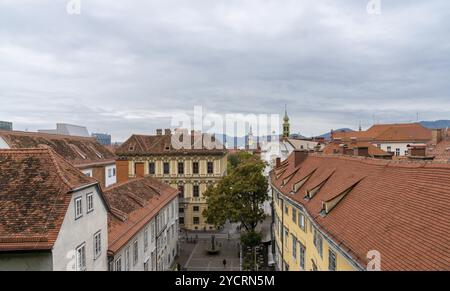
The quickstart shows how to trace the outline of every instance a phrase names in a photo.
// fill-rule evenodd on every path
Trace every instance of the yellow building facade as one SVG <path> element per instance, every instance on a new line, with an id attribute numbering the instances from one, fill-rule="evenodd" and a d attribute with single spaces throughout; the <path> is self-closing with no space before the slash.
<path id="1" fill-rule="evenodd" d="M 313 221 L 305 209 L 300 205 L 288 197 L 279 192 L 276 188 L 272 186 L 272 192 L 274 212 L 274 219 L 273 234 L 275 246 L 275 261 L 278 270 L 283 271 L 356 271 L 361 268 L 331 240 L 327 237 Z"/>
<path id="2" fill-rule="evenodd" d="M 179 190 L 179 221 L 180 227 L 189 230 L 211 230 L 215 227 L 206 223 L 206 219 L 202 214 L 207 207 L 206 200 L 204 194 L 208 187 L 213 185 L 222 179 L 227 173 L 227 151 L 223 149 L 174 149 L 171 144 L 171 134 L 168 129 L 165 134 L 160 133 L 153 136 L 145 136 L 133 135 L 115 152 L 118 156 L 117 165 L 117 172 L 118 182 L 137 177 L 152 176 Z"/>
<path id="3" fill-rule="evenodd" d="M 213 226 L 206 223 L 206 219 L 202 215 L 203 211 L 207 208 L 207 203 L 203 194 L 209 186 L 218 182 L 226 175 L 227 163 L 226 155 L 220 156 L 216 156 L 208 155 L 204 156 L 200 155 L 184 155 L 180 156 L 161 156 L 132 158 L 128 164 L 129 177 L 135 177 L 139 175 L 136 172 L 140 165 L 144 165 L 144 175 L 150 175 L 179 190 L 180 191 L 179 204 L 179 222 L 181 227 L 190 230 L 208 230 L 213 229 Z M 168 167 L 169 172 L 164 173 L 164 167 Z M 183 169 L 179 171 L 179 167 Z"/>

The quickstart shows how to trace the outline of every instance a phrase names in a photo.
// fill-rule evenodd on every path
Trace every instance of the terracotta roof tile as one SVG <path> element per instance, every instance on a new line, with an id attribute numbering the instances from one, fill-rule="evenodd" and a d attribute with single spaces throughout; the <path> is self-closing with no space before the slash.
<path id="1" fill-rule="evenodd" d="M 97 182 L 83 174 L 50 149 L 23 149 L 19 150 L 0 150 L 0 251 L 52 249 L 72 196 L 69 192 L 80 187 L 96 184 Z"/>
<path id="2" fill-rule="evenodd" d="M 29 148 L 50 147 L 57 153 L 62 156 L 73 165 L 79 168 L 83 168 L 91 166 L 115 163 L 115 155 L 106 148 L 97 142 L 95 138 L 71 136 L 30 132 L 10 131 L 0 131 L 0 137 L 4 139 L 11 148 Z"/>
<path id="3" fill-rule="evenodd" d="M 199 135 L 200 137 L 195 142 L 191 135 L 187 135 L 191 142 L 191 149 L 176 149 L 182 146 L 172 146 L 172 134 L 168 134 L 166 135 L 133 135 L 116 150 L 116 154 L 120 156 L 129 155 L 145 155 L 149 154 L 153 155 L 164 154 L 166 155 L 171 154 L 194 154 L 192 153 L 200 154 L 219 154 L 221 155 L 226 153 L 226 151 L 220 143 L 216 140 L 217 149 L 208 149 L 202 146 L 202 138 L 207 134 Z"/>
<path id="4" fill-rule="evenodd" d="M 350 151 L 355 149 L 353 148 L 367 147 L 369 152 L 369 155 L 373 157 L 385 157 L 392 156 L 392 155 L 379 148 L 368 142 L 365 142 L 357 141 L 355 142 L 342 142 L 336 143 L 338 142 L 332 142 L 330 143 L 326 146 L 325 147 L 323 151 L 324 154 L 339 154 L 341 145 L 346 145 Z"/>
<path id="5" fill-rule="evenodd" d="M 104 194 L 112 210 L 109 216 L 109 253 L 115 253 L 120 249 L 157 215 L 159 211 L 174 199 L 178 194 L 177 190 L 151 177 L 134 179 L 118 184 L 104 190 Z"/>
<path id="6" fill-rule="evenodd" d="M 366 255 L 369 250 L 377 250 L 382 254 L 382 270 L 450 270 L 450 186 L 450 164 L 439 164 L 427 162 L 388 161 L 365 158 L 330 155 L 311 154 L 298 166 L 300 170 L 297 175 L 308 170 L 317 169 L 312 176 L 295 195 L 290 194 L 289 186 L 281 187 L 282 178 L 276 179 L 273 171 L 271 175 L 272 184 L 287 196 L 305 207 L 319 227 L 331 237 L 359 263 L 364 267 L 367 262 Z M 361 177 L 365 177 L 326 215 L 320 215 L 324 201 Z M 315 196 L 309 201 L 303 199 L 306 190 L 316 186 L 329 175 L 333 168 L 333 173 Z M 289 165 L 287 171 L 293 171 L 295 153 L 288 158 Z"/>
<path id="7" fill-rule="evenodd" d="M 375 125 L 370 128 L 366 131 L 352 132 L 337 132 L 333 133 L 333 139 L 341 139 L 344 141 L 349 141 L 353 138 L 357 138 L 358 141 L 383 142 L 389 141 L 408 142 L 427 142 L 431 140 L 432 136 L 431 131 L 418 123 L 410 123 L 406 124 L 383 124 Z"/>

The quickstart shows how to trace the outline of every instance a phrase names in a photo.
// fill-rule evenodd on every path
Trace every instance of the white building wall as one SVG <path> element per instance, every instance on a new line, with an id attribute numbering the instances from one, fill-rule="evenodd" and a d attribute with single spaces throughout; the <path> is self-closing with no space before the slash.
<path id="1" fill-rule="evenodd" d="M 117 270 L 118 263 L 122 271 L 144 271 L 147 264 L 147 270 L 150 271 L 159 270 L 157 271 L 168 270 L 173 265 L 175 257 L 178 255 L 178 198 L 176 198 L 169 203 L 124 246 L 114 255 L 113 262 L 113 270 Z M 134 247 L 136 241 L 138 248 L 138 260 L 134 263 Z M 144 244 L 145 230 L 148 230 L 148 247 L 145 251 Z M 158 237 L 157 228 L 157 224 L 160 218 L 162 219 L 161 228 L 162 230 Z"/>
<path id="2" fill-rule="evenodd" d="M 116 183 L 116 173 L 117 175 L 116 169 L 116 165 L 114 164 L 115 165 L 106 166 L 105 169 L 105 186 L 108 187 Z"/>
<path id="3" fill-rule="evenodd" d="M 389 147 L 390 149 L 390 151 L 394 153 L 395 154 L 397 149 L 399 149 L 400 153 L 400 156 L 405 156 L 408 150 L 408 145 L 411 145 L 415 143 L 374 143 L 373 145 L 378 147 L 378 146 L 383 150 L 387 152 L 389 152 Z"/>
<path id="4" fill-rule="evenodd" d="M 108 268 L 107 256 L 108 238 L 107 210 L 103 201 L 98 192 L 96 187 L 93 186 L 83 190 L 73 193 L 72 198 L 57 239 L 53 249 L 53 270 L 71 271 L 76 270 L 76 256 L 75 251 L 80 245 L 85 244 L 86 248 L 86 271 L 106 271 Z M 94 235 L 100 231 L 101 235 L 101 253 L 98 258 L 94 259 Z M 83 212 L 83 216 L 75 220 L 75 198 L 81 197 Z M 87 195 L 91 193 L 94 195 L 94 210 L 87 214 Z"/>

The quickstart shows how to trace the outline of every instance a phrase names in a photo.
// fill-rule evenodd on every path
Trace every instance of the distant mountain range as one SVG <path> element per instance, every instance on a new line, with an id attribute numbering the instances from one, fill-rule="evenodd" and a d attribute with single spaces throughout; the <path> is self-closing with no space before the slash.
<path id="1" fill-rule="evenodd" d="M 337 129 L 333 131 L 336 132 L 350 132 L 355 131 L 349 128 L 340 128 L 342 129 Z M 327 140 L 330 140 L 331 138 L 331 132 L 330 132 L 323 134 L 317 137 L 324 138 Z"/>
<path id="2" fill-rule="evenodd" d="M 439 120 L 435 121 L 421 121 L 420 124 L 427 128 L 432 129 L 446 128 L 450 128 L 450 120 Z"/>

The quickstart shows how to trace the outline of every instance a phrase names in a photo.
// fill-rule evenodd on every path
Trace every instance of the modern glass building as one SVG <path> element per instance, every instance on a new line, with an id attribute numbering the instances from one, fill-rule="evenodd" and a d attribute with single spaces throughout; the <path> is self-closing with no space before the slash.
<path id="1" fill-rule="evenodd" d="M 92 137 L 95 137 L 99 143 L 105 146 L 107 146 L 111 145 L 111 135 L 102 133 L 92 133 Z"/>
<path id="2" fill-rule="evenodd" d="M 13 129 L 13 124 L 12 122 L 0 121 L 0 130 L 12 131 Z"/>

